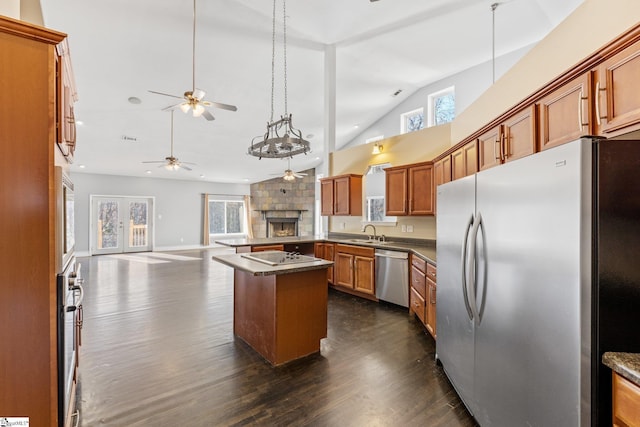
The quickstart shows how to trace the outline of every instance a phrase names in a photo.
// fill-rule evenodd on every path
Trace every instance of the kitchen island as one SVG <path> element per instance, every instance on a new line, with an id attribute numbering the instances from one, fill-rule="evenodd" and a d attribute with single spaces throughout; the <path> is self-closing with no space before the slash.
<path id="1" fill-rule="evenodd" d="M 277 251 L 270 251 L 257 254 L 234 254 L 213 256 L 212 259 L 234 268 L 234 334 L 244 341 L 273 365 L 279 365 L 320 351 L 320 340 L 327 335 L 327 270 L 333 263 L 325 260 L 299 255 L 293 258 L 287 257 L 285 252 Z"/>

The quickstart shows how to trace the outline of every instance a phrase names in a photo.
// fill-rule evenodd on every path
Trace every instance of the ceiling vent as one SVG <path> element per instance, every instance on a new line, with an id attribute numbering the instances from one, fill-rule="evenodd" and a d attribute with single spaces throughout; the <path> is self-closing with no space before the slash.
<path id="1" fill-rule="evenodd" d="M 137 138 L 135 137 L 124 135 L 120 138 L 124 141 L 137 142 Z"/>
<path id="2" fill-rule="evenodd" d="M 399 89 L 395 91 L 395 92 L 391 95 L 395 97 L 399 95 L 402 91 L 402 89 Z M 372 1 L 376 1 L 378 0 L 374 0 Z"/>

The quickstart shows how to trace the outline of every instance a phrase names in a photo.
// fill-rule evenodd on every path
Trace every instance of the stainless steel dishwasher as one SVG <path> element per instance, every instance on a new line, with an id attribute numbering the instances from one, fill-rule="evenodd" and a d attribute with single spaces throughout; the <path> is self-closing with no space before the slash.
<path id="1" fill-rule="evenodd" d="M 409 264 L 408 253 L 399 251 L 376 249 L 375 253 L 376 261 L 375 265 L 376 273 L 375 283 L 376 289 L 376 297 L 381 300 L 393 303 L 404 307 L 408 307 L 408 302 Z"/>

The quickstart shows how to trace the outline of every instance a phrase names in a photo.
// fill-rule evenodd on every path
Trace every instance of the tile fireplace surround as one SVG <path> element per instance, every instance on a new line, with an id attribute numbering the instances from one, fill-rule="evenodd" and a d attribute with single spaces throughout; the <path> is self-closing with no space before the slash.
<path id="1" fill-rule="evenodd" d="M 315 195 L 315 169 L 310 169 L 301 172 L 309 174 L 303 178 L 299 178 L 292 182 L 285 181 L 280 177 L 250 185 L 252 225 L 254 236 L 258 238 L 271 237 L 278 237 L 267 232 L 268 222 L 277 222 L 281 218 L 287 223 L 297 221 L 297 232 L 299 236 L 313 235 Z M 288 225 L 278 226 L 277 228 L 289 227 Z"/>

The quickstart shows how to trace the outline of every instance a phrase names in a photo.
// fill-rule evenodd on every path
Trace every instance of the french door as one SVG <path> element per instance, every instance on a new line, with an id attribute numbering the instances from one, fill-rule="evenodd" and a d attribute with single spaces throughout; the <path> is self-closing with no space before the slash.
<path id="1" fill-rule="evenodd" d="M 92 196 L 91 223 L 92 235 L 91 254 L 109 254 L 129 252 L 139 252 L 152 250 L 153 199 L 152 198 L 126 197 Z"/>

